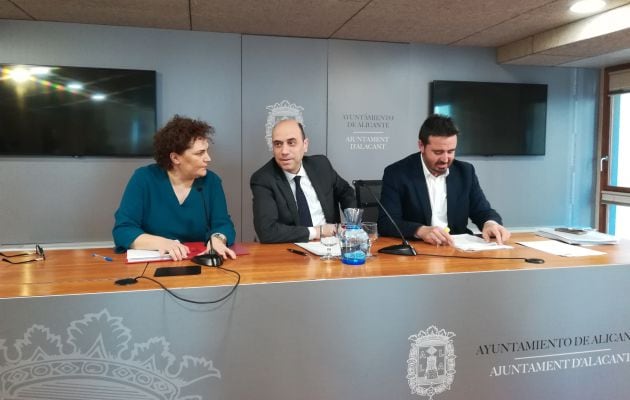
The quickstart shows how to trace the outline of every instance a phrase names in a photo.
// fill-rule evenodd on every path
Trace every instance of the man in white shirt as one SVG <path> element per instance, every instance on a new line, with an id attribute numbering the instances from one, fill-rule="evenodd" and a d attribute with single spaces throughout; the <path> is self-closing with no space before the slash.
<path id="1" fill-rule="evenodd" d="M 251 176 L 250 185 L 253 195 L 253 203 L 254 225 L 258 239 L 263 243 L 302 242 L 320 238 L 320 233 L 327 237 L 335 233 L 334 224 L 340 222 L 340 208 L 355 207 L 356 201 L 353 188 L 342 178 L 335 171 L 327 158 L 322 155 L 304 156 L 308 149 L 308 139 L 301 124 L 294 119 L 279 121 L 274 127 L 272 132 L 273 158 Z"/>
<path id="2" fill-rule="evenodd" d="M 492 237 L 500 244 L 509 239 L 510 233 L 502 225 L 502 219 L 496 211 L 492 209 L 481 188 L 472 165 L 455 159 L 458 130 L 450 118 L 439 115 L 431 115 L 425 121 L 420 129 L 418 143 L 419 151 L 387 167 L 384 172 L 381 194 L 381 201 L 398 225 L 405 237 L 420 239 L 431 244 L 442 245 L 453 245 L 451 234 L 472 233 L 467 227 L 469 218 L 481 230 L 483 239 L 490 241 Z M 386 236 L 399 236 L 398 232 L 384 213 L 380 213 L 378 221 L 379 233 Z"/>

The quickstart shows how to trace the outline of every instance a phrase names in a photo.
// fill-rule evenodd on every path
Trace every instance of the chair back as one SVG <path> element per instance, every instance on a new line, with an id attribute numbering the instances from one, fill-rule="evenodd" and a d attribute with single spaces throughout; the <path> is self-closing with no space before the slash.
<path id="1" fill-rule="evenodd" d="M 382 184 L 382 180 L 354 180 L 353 183 L 355 190 L 356 199 L 358 208 L 364 209 L 363 217 L 362 220 L 376 222 L 378 218 L 379 207 L 376 198 L 380 199 L 381 190 Z"/>

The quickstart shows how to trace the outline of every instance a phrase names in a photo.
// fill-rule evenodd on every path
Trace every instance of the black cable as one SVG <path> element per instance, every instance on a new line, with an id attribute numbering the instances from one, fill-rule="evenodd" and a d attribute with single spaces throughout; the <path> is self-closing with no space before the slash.
<path id="1" fill-rule="evenodd" d="M 2 258 L 2 261 L 15 265 L 21 264 L 25 264 L 34 262 L 39 261 L 43 261 L 44 259 L 40 257 L 36 258 L 23 261 L 13 261 L 8 258 Z"/>
<path id="2" fill-rule="evenodd" d="M 0 256 L 6 257 L 8 258 L 15 257 L 19 257 L 28 255 L 32 255 L 36 254 L 34 252 L 30 252 L 15 254 L 11 255 L 0 252 Z"/>
<path id="3" fill-rule="evenodd" d="M 544 260 L 537 258 L 513 257 L 485 257 L 487 256 L 475 257 L 464 256 L 448 255 L 433 254 L 423 253 L 419 253 L 416 255 L 420 256 L 424 255 L 425 256 L 441 257 L 450 258 L 476 259 L 484 259 L 507 260 L 524 260 L 524 262 L 541 264 L 544 263 Z"/>
<path id="4" fill-rule="evenodd" d="M 144 274 L 146 271 L 150 263 L 151 262 L 147 262 L 145 265 L 145 266 L 142 272 L 139 277 L 137 277 L 133 279 L 137 279 L 144 276 Z"/>
<path id="5" fill-rule="evenodd" d="M 149 277 L 143 276 L 149 263 L 146 264 L 145 269 L 141 275 L 133 279 L 137 280 L 141 278 L 146 279 L 153 282 L 157 284 L 169 294 L 175 298 L 182 301 L 195 304 L 212 304 L 220 302 L 230 297 L 239 285 L 241 279 L 241 275 L 236 271 L 220 266 L 214 267 L 210 267 L 227 271 L 236 275 L 237 277 L 237 281 L 229 292 L 224 296 L 220 298 L 215 300 L 205 301 L 198 301 L 184 298 L 178 295 L 165 286 L 159 281 Z"/>

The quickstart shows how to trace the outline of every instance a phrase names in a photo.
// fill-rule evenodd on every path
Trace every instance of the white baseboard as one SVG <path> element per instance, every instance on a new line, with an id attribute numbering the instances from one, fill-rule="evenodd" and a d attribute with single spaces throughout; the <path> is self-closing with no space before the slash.
<path id="1" fill-rule="evenodd" d="M 45 250 L 79 249 L 98 248 L 113 248 L 114 246 L 113 241 L 101 241 L 97 242 L 83 242 L 61 243 L 37 243 Z M 30 244 L 8 244 L 0 246 L 0 251 L 34 251 L 35 247 L 35 243 Z"/>

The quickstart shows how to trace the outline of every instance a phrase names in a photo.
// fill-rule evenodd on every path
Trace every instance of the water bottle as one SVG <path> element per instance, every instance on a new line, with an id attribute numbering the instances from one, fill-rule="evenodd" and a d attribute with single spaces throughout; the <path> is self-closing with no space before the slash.
<path id="1" fill-rule="evenodd" d="M 350 265 L 360 265 L 365 263 L 367 254 L 369 249 L 369 239 L 367 233 L 362 229 L 361 225 L 362 209 L 351 208 L 344 210 L 344 215 L 346 220 L 346 224 L 342 224 L 339 233 L 339 239 L 341 251 L 341 259 L 342 263 Z"/>

